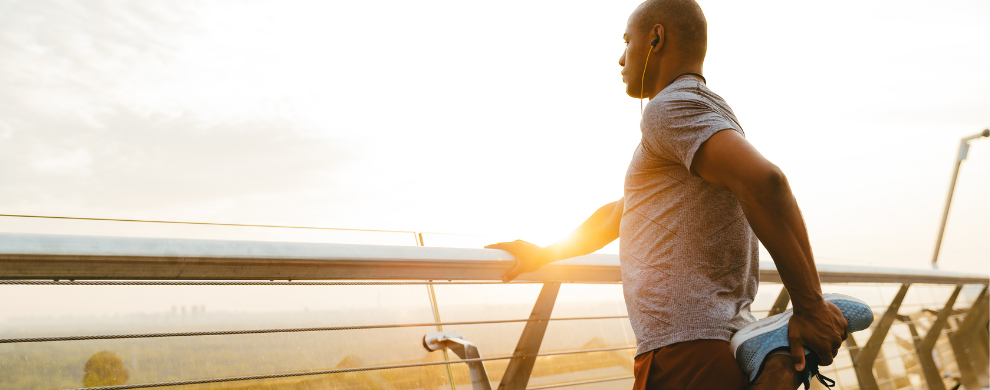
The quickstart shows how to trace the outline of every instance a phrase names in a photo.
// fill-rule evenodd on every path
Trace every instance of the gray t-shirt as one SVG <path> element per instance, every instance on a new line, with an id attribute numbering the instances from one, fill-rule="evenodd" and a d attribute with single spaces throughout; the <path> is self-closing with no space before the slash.
<path id="1" fill-rule="evenodd" d="M 727 129 L 744 134 L 734 114 L 725 101 L 694 78 L 681 78 L 668 86 L 647 104 L 641 124 L 642 139 L 634 154 L 626 174 L 624 188 L 625 205 L 620 228 L 620 258 L 625 299 L 631 323 L 637 338 L 637 355 L 675 343 L 701 339 L 729 340 L 735 331 L 755 320 L 749 310 L 758 286 L 758 240 L 744 215 L 738 200 L 732 193 L 717 188 L 689 170 L 698 147 L 716 133 Z"/>

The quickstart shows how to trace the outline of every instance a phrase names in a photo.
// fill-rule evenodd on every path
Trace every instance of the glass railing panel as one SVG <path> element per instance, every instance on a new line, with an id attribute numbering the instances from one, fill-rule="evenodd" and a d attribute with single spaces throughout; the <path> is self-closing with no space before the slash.
<path id="1" fill-rule="evenodd" d="M 574 385 L 563 387 L 563 389 L 576 390 L 609 390 L 631 388 L 633 385 L 633 379 L 623 379 L 621 380 L 604 382 L 585 384 Z"/>
<path id="2" fill-rule="evenodd" d="M 759 283 L 756 296 L 750 307 L 751 312 L 757 320 L 761 319 L 766 317 L 776 300 L 783 286 L 782 284 L 776 283 Z"/>
<path id="3" fill-rule="evenodd" d="M 628 316 L 621 284 L 579 284 L 566 283 L 561 285 L 551 318 L 593 317 L 610 316 Z"/>
<path id="4" fill-rule="evenodd" d="M 544 341 L 541 345 L 541 352 L 581 350 L 635 345 L 635 337 L 627 318 L 609 318 L 605 319 L 555 320 L 548 325 Z M 561 286 L 558 301 L 551 318 L 556 319 L 573 318 L 628 317 L 621 284 L 565 284 Z"/>
<path id="5" fill-rule="evenodd" d="M 628 319 L 621 284 L 563 284 L 552 315 L 553 319 L 548 325 L 540 350 L 540 354 L 628 347 L 635 347 L 635 338 Z M 620 377 L 632 375 L 634 348 L 626 349 L 540 357 L 536 362 L 529 384 L 531 387 Z M 614 388 L 622 383 L 611 381 L 599 383 L 569 386 L 565 388 Z M 562 320 L 566 318 L 583 318 L 616 317 L 621 318 Z"/>
<path id="6" fill-rule="evenodd" d="M 347 326 L 430 323 L 434 321 L 427 285 L 385 285 L 307 286 L 302 282 L 289 286 L 0 286 L 5 295 L 31 298 L 7 301 L 11 309 L 0 314 L 0 338 Z M 128 371 L 128 383 L 139 383 L 353 367 L 443 361 L 442 352 L 427 352 L 422 345 L 422 336 L 437 329 L 434 325 L 421 327 L 243 335 L 0 344 L 0 374 L 15 388 L 79 387 L 86 362 L 114 354 Z M 434 292 L 443 322 L 492 321 L 496 323 L 445 326 L 444 330 L 460 332 L 479 347 L 483 357 L 512 355 L 526 322 L 501 322 L 527 319 L 543 284 L 536 283 L 502 284 L 434 284 Z M 539 353 L 543 354 L 634 346 L 635 340 L 627 318 L 564 320 L 565 318 L 626 316 L 621 284 L 564 284 L 560 291 Z M 925 385 L 914 344 L 926 335 L 955 286 L 913 284 L 873 369 L 882 388 L 915 388 Z M 578 382 L 565 388 L 606 388 L 615 384 L 595 381 L 631 375 L 633 348 L 628 349 L 539 357 L 529 386 L 536 387 Z M 983 287 L 965 286 L 934 349 L 934 359 L 949 389 L 957 383 L 959 368 L 946 334 L 958 326 Z M 895 284 L 837 284 L 823 285 L 823 291 L 851 295 L 868 302 L 879 319 L 899 287 Z M 821 370 L 845 389 L 858 388 L 850 354 L 857 350 L 843 348 L 832 366 Z M 752 306 L 755 317 L 762 319 L 779 294 L 780 284 L 763 283 Z M 471 388 L 467 364 L 451 364 L 452 381 L 460 388 Z M 485 361 L 491 379 L 497 385 L 509 360 Z M 870 338 L 871 328 L 853 336 L 861 347 Z M 447 369 L 437 365 L 440 380 L 447 381 Z M 422 380 L 408 386 L 423 386 Z"/>
<path id="7" fill-rule="evenodd" d="M 560 321 L 550 321 L 540 349 L 541 353 L 624 347 L 628 346 L 632 347 L 636 346 L 635 336 L 632 331 L 629 319 L 620 319 L 584 320 Z"/>
<path id="8" fill-rule="evenodd" d="M 508 284 L 434 285 L 440 318 L 445 322 L 461 322 L 523 320 L 528 318 L 542 287 L 540 283 L 524 284 Z M 458 331 L 477 346 L 483 357 L 493 356 L 512 355 L 526 322 L 509 322 L 472 325 L 452 325 L 444 327 L 444 331 Z M 489 362 L 485 364 L 498 364 Z"/>
<path id="9" fill-rule="evenodd" d="M 903 315 L 909 315 L 927 310 L 939 311 L 944 306 L 955 288 L 955 286 L 923 284 L 912 284 L 909 289 L 904 301 L 900 308 L 899 313 Z"/>
<path id="10" fill-rule="evenodd" d="M 953 307 L 958 310 L 966 310 L 970 309 L 983 290 L 984 286 L 975 284 L 971 284 L 969 285 L 965 285 L 961 291 L 956 303 Z"/>
<path id="11" fill-rule="evenodd" d="M 622 350 L 619 351 L 593 352 L 578 354 L 551 356 L 544 356 L 537 358 L 528 386 L 533 387 L 621 377 L 632 375 L 634 350 Z M 604 388 L 616 388 L 620 382 L 606 382 Z"/>
<path id="12" fill-rule="evenodd" d="M 484 282 L 489 284 L 448 284 L 438 283 L 434 285 L 434 289 L 441 318 L 444 322 L 459 321 L 477 321 L 523 319 L 528 318 L 542 287 L 541 283 L 517 283 L 507 284 Z"/>
<path id="13" fill-rule="evenodd" d="M 819 368 L 821 373 L 825 376 L 832 379 L 836 382 L 836 389 L 850 389 L 858 386 L 854 369 L 852 367 L 852 360 L 847 350 L 841 349 L 830 366 L 823 366 Z M 813 388 L 818 388 L 822 385 L 816 380 L 812 378 Z"/>
<path id="14" fill-rule="evenodd" d="M 427 287 L 421 284 L 393 286 L 348 285 L 340 286 L 0 286 L 5 296 L 28 296 L 32 299 L 6 301 L 9 309 L 0 314 L 0 339 L 66 336 L 120 335 L 158 333 L 203 332 L 414 324 L 434 322 Z M 134 383 L 326 369 L 344 365 L 377 365 L 442 360 L 441 352 L 428 353 L 422 345 L 423 334 L 437 329 L 434 325 L 420 327 L 353 330 L 324 330 L 310 332 L 152 338 L 0 344 L 0 377 L 12 383 L 24 383 L 25 388 L 77 387 L 86 362 L 103 351 L 116 354 L 130 371 L 130 383 Z"/>
<path id="15" fill-rule="evenodd" d="M 126 370 L 129 384 L 304 371 L 443 361 L 442 352 L 428 352 L 422 345 L 422 337 L 431 327 L 249 335 L 184 337 L 130 340 L 84 341 L 0 345 L 0 372 L 5 382 L 22 383 L 24 389 L 78 387 L 90 365 L 115 364 Z"/>
<path id="16" fill-rule="evenodd" d="M 604 390 L 625 389 L 632 388 L 633 382 L 632 378 L 617 377 L 615 378 L 605 378 L 597 380 L 593 380 L 573 382 L 558 384 L 530 387 L 530 389 L 553 389 L 576 390 Z"/>
<path id="17" fill-rule="evenodd" d="M 426 285 L 344 285 L 336 286 L 298 284 L 289 286 L 269 285 L 234 286 L 33 286 L 11 285 L 0 286 L 0 292 L 5 296 L 21 296 L 29 299 L 7 301 L 0 315 L 0 338 L 15 338 L 81 335 L 257 329 L 288 327 L 315 327 L 434 322 Z"/>
<path id="18" fill-rule="evenodd" d="M 450 389 L 446 371 L 442 365 L 433 366 L 330 374 L 273 379 L 253 380 L 208 384 L 165 387 L 161 389 L 190 390 L 302 390 L 323 389 L 346 390 L 377 390 L 392 389 L 397 390 L 434 389 L 441 390 Z"/>
<path id="19" fill-rule="evenodd" d="M 874 369 L 878 383 L 882 381 L 889 383 L 896 388 L 910 387 L 924 382 L 914 345 L 914 339 L 907 324 L 895 320 L 883 344 L 882 354 L 877 357 Z M 876 368 L 883 364 L 890 374 L 885 375 Z"/>

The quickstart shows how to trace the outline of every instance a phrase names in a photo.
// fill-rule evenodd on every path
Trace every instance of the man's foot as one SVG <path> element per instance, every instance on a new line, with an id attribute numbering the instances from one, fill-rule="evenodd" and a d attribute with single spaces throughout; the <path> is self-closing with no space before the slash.
<path id="1" fill-rule="evenodd" d="M 793 310 L 788 310 L 780 314 L 757 321 L 739 330 L 731 339 L 730 346 L 734 355 L 746 374 L 752 384 L 764 369 L 767 358 L 774 352 L 782 350 L 789 350 L 788 333 L 788 324 Z M 856 298 L 839 294 L 823 294 L 824 299 L 839 308 L 848 323 L 848 334 L 868 328 L 873 321 L 873 312 L 866 303 Z M 834 382 L 818 373 L 818 357 L 805 348 L 805 353 L 807 361 L 802 377 L 807 389 L 811 378 L 816 377 L 827 386 Z"/>

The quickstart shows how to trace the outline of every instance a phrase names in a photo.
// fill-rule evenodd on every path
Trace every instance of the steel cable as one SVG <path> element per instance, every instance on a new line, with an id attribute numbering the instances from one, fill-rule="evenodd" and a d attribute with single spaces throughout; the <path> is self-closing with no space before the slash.
<path id="1" fill-rule="evenodd" d="M 271 329 L 214 331 L 182 332 L 102 335 L 68 336 L 29 338 L 0 339 L 0 344 L 47 342 L 125 339 L 205 336 L 215 336 L 257 334 L 288 333 L 327 331 L 356 330 L 443 326 L 452 325 L 477 325 L 511 323 L 530 322 L 539 321 L 534 319 L 514 319 L 512 320 L 469 321 L 378 325 L 367 325 L 332 327 L 293 328 Z M 551 318 L 550 321 L 583 320 L 612 319 L 628 318 L 627 316 L 605 316 L 601 317 L 577 317 Z"/>

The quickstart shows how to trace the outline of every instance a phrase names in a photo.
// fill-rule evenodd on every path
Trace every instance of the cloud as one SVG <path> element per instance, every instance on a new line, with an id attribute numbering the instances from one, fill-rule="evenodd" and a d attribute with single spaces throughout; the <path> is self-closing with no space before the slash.
<path id="1" fill-rule="evenodd" d="M 298 191 L 328 185 L 353 156 L 358 143 L 321 135 L 301 123 L 270 112 L 232 117 L 213 117 L 208 110 L 192 105 L 156 104 L 159 91 L 181 82 L 188 76 L 174 67 L 184 42 L 197 36 L 197 2 L 185 1 L 159 3 L 69 2 L 47 0 L 7 4 L 0 16 L 0 117 L 0 178 L 4 183 L 0 203 L 16 209 L 64 209 L 69 206 L 89 211 L 183 207 Z M 250 88 L 250 80 L 244 80 L 242 88 Z"/>
<path id="2" fill-rule="evenodd" d="M 10 138 L 0 142 L 0 176 L 5 182 L 5 190 L 0 192 L 0 203 L 9 204 L 32 203 L 45 196 L 72 199 L 72 203 L 100 208 L 145 207 L 187 204 L 237 196 L 244 194 L 269 194 L 289 192 L 326 181 L 352 157 L 350 145 L 341 141 L 313 136 L 284 122 L 252 121 L 204 126 L 194 120 L 147 115 L 116 107 L 109 113 L 96 117 L 102 124 L 98 127 L 78 117 L 59 118 L 22 110 L 14 119 L 16 130 Z M 22 107 L 6 107 L 15 110 Z"/>

